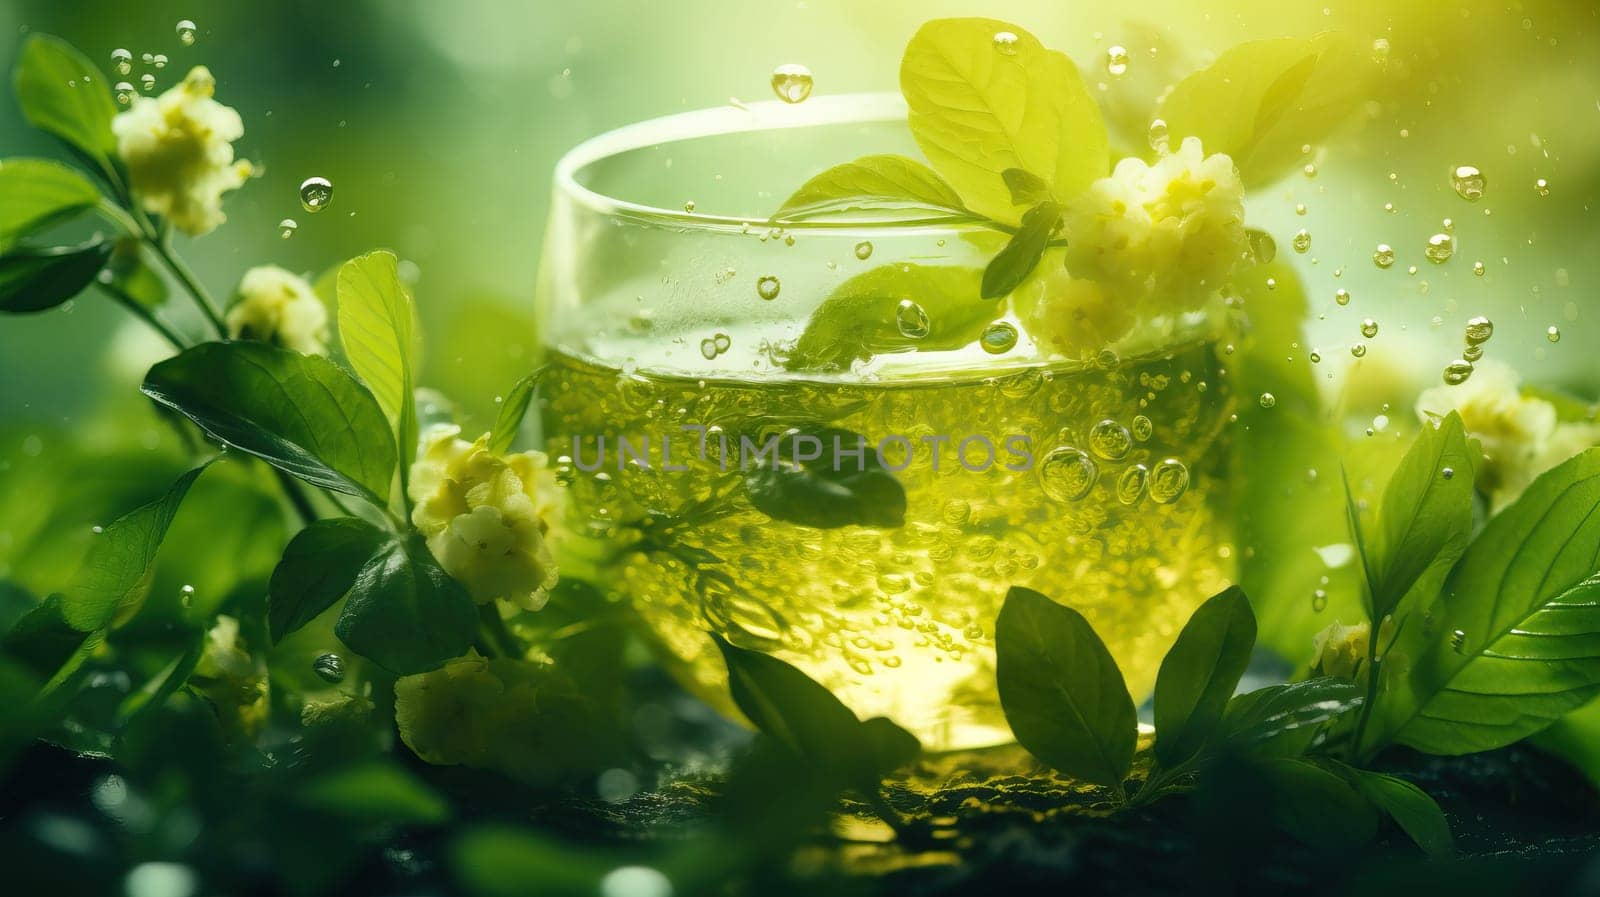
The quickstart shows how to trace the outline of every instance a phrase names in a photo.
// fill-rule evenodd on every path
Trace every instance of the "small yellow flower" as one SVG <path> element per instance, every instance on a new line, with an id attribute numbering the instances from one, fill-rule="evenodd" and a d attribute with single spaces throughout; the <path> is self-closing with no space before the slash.
<path id="1" fill-rule="evenodd" d="M 1047 348 L 1069 358 L 1086 359 L 1125 336 L 1135 326 L 1134 306 L 1109 296 L 1105 288 L 1096 281 L 1075 279 L 1059 268 L 1042 278 L 1032 305 L 1023 312 L 1023 322 L 1030 336 Z"/>
<path id="2" fill-rule="evenodd" d="M 1362 682 L 1366 682 L 1370 631 L 1370 624 L 1364 621 L 1347 627 L 1336 621 L 1315 635 L 1313 646 L 1313 670 L 1322 675 Z M 1380 655 L 1389 650 L 1395 634 L 1394 618 L 1386 616 L 1379 628 L 1379 643 L 1377 647 Z"/>
<path id="3" fill-rule="evenodd" d="M 1243 187 L 1230 157 L 1220 154 L 1205 156 L 1198 138 L 1186 138 L 1179 149 L 1150 164 L 1134 157 L 1121 160 L 1109 176 L 1096 181 L 1084 195 L 1069 205 L 1065 214 L 1066 266 L 1073 276 L 1113 286 L 1123 300 L 1159 303 L 1151 311 L 1192 310 L 1225 284 L 1248 247 L 1244 224 Z"/>
<path id="4" fill-rule="evenodd" d="M 146 210 L 164 217 L 177 228 L 191 235 L 207 234 L 226 220 L 221 208 L 222 193 L 239 188 L 254 171 L 248 161 L 235 161 L 232 143 L 243 135 L 243 123 L 237 111 L 214 100 L 215 80 L 205 67 L 194 67 L 182 82 L 157 97 L 135 97 L 130 107 L 113 118 L 112 129 L 117 141 L 117 152 L 126 165 L 133 190 Z"/>
<path id="5" fill-rule="evenodd" d="M 358 723 L 366 720 L 376 707 L 369 698 L 363 695 L 341 693 L 325 699 L 317 698 L 307 698 L 301 708 L 301 723 L 303 727 L 312 728 L 344 722 Z"/>
<path id="6" fill-rule="evenodd" d="M 450 575 L 462 583 L 479 605 L 500 598 L 528 611 L 542 608 L 558 578 L 557 567 L 546 538 L 554 510 L 555 481 L 543 454 L 533 451 L 497 456 L 487 448 L 487 434 L 470 443 L 458 438 L 459 427 L 440 426 L 427 433 L 411 473 L 409 492 L 415 504 L 411 520 L 424 535 L 435 558 Z"/>
<path id="7" fill-rule="evenodd" d="M 247 650 L 240 635 L 238 619 L 220 614 L 207 634 L 202 654 L 195 667 L 191 681 L 195 688 L 209 700 L 225 727 L 253 738 L 265 723 L 269 712 L 269 686 L 265 672 Z"/>
<path id="8" fill-rule="evenodd" d="M 230 336 L 235 339 L 253 339 L 268 342 L 305 354 L 324 354 L 326 350 L 328 317 L 326 309 L 308 282 L 280 267 L 268 265 L 252 268 L 246 272 L 239 285 L 238 297 L 227 313 L 226 320 Z"/>

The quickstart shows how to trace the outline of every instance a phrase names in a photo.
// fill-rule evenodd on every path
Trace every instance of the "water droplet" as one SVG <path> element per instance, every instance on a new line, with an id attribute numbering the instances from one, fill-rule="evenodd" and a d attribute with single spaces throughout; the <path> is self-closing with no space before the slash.
<path id="1" fill-rule="evenodd" d="M 1089 433 L 1090 448 L 1097 456 L 1110 461 L 1119 461 L 1126 457 L 1132 446 L 1132 437 L 1128 430 L 1115 420 L 1107 419 L 1096 423 Z"/>
<path id="2" fill-rule="evenodd" d="M 1295 205 L 1295 213 L 1299 216 L 1303 216 L 1307 214 L 1307 206 L 1301 202 Z"/>
<path id="3" fill-rule="evenodd" d="M 1556 325 L 1550 325 L 1547 330 L 1546 333 L 1548 341 L 1552 343 L 1556 343 L 1560 341 L 1561 337 L 1561 331 Z"/>
<path id="4" fill-rule="evenodd" d="M 1372 256 L 1374 264 L 1381 269 L 1388 269 L 1394 264 L 1396 256 L 1392 247 L 1387 244 L 1378 244 Z"/>
<path id="5" fill-rule="evenodd" d="M 1303 166 L 1303 174 L 1308 178 L 1315 178 L 1319 172 L 1315 164 L 1308 163 Z"/>
<path id="6" fill-rule="evenodd" d="M 1456 360 L 1446 365 L 1443 371 L 1443 381 L 1448 385 L 1459 385 L 1465 382 L 1471 375 L 1474 369 L 1473 365 L 1470 361 L 1462 360 Z"/>
<path id="7" fill-rule="evenodd" d="M 727 351 L 731 346 L 731 338 L 725 333 L 719 332 L 713 335 L 714 346 L 719 354 Z"/>
<path id="8" fill-rule="evenodd" d="M 1435 264 L 1443 263 L 1452 257 L 1454 250 L 1454 237 L 1448 233 L 1440 232 L 1430 237 L 1425 252 L 1426 257 Z"/>
<path id="9" fill-rule="evenodd" d="M 1065 502 L 1081 500 L 1093 488 L 1098 476 L 1098 467 L 1089 455 L 1073 447 L 1063 446 L 1052 450 L 1041 462 L 1038 469 L 1038 475 L 1043 491 L 1052 499 Z"/>
<path id="10" fill-rule="evenodd" d="M 114 87 L 114 95 L 118 104 L 126 106 L 130 104 L 135 95 L 135 90 L 132 84 L 127 82 L 118 82 Z"/>
<path id="11" fill-rule="evenodd" d="M 1475 316 L 1466 323 L 1464 334 L 1465 339 L 1468 344 L 1476 345 L 1489 341 L 1494 333 L 1494 326 L 1491 320 L 1483 316 Z"/>
<path id="12" fill-rule="evenodd" d="M 1126 73 L 1128 67 L 1129 57 L 1128 51 L 1123 47 L 1119 45 L 1108 48 L 1106 60 L 1106 69 L 1109 75 L 1116 77 L 1120 77 Z"/>
<path id="13" fill-rule="evenodd" d="M 923 339 L 931 333 L 931 322 L 925 309 L 913 300 L 903 298 L 898 305 L 896 311 L 896 324 L 901 335 L 909 339 Z"/>
<path id="14" fill-rule="evenodd" d="M 690 213 L 694 212 L 696 205 L 695 201 L 691 200 L 688 200 L 683 204 L 683 208 L 686 213 Z"/>
<path id="15" fill-rule="evenodd" d="M 1247 233 L 1251 255 L 1257 264 L 1268 264 L 1275 259 L 1277 250 L 1274 238 L 1265 231 L 1257 230 L 1249 230 Z"/>
<path id="16" fill-rule="evenodd" d="M 1463 630 L 1457 629 L 1452 632 L 1449 637 L 1449 641 L 1452 649 L 1458 653 L 1465 653 L 1466 643 L 1466 635 Z"/>
<path id="17" fill-rule="evenodd" d="M 1315 351 L 1309 352 L 1309 359 L 1313 364 L 1317 364 L 1322 361 L 1322 357 L 1319 352 Z"/>
<path id="18" fill-rule="evenodd" d="M 1355 343 L 1350 347 L 1350 351 L 1353 357 L 1360 358 L 1364 357 L 1367 353 L 1367 348 L 1365 344 L 1361 343 Z"/>
<path id="19" fill-rule="evenodd" d="M 1486 268 L 1482 261 L 1475 261 L 1473 265 L 1473 274 L 1480 277 L 1485 274 Z"/>
<path id="20" fill-rule="evenodd" d="M 1132 505 L 1138 502 L 1143 496 L 1146 489 L 1149 477 L 1149 469 L 1143 464 L 1134 464 L 1124 469 L 1118 478 L 1115 490 L 1118 501 L 1125 505 Z"/>
<path id="21" fill-rule="evenodd" d="M 1314 590 L 1312 598 L 1312 608 L 1314 612 L 1320 613 L 1326 609 L 1328 598 L 1326 590 L 1319 588 Z"/>
<path id="22" fill-rule="evenodd" d="M 1152 472 L 1149 487 L 1150 497 L 1159 504 L 1169 504 L 1178 500 L 1188 487 L 1190 475 L 1187 468 L 1179 459 L 1167 458 L 1156 464 Z"/>
<path id="23" fill-rule="evenodd" d="M 1360 330 L 1363 336 L 1370 339 L 1376 336 L 1379 331 L 1379 325 L 1373 318 L 1368 318 L 1361 321 Z"/>
<path id="24" fill-rule="evenodd" d="M 1019 38 L 1015 33 L 1008 31 L 1000 31 L 993 35 L 992 42 L 995 50 L 1002 55 L 1013 56 L 1017 55 Z"/>
<path id="25" fill-rule="evenodd" d="M 1169 143 L 1169 130 L 1168 125 L 1163 119 L 1157 118 L 1150 122 L 1147 136 L 1150 147 L 1158 152 L 1166 153 Z"/>
<path id="26" fill-rule="evenodd" d="M 156 54 L 152 57 L 151 62 L 156 69 L 164 69 L 169 61 L 167 55 L 163 54 Z"/>
<path id="27" fill-rule="evenodd" d="M 700 350 L 703 357 L 707 360 L 712 360 L 718 357 L 719 353 L 713 338 L 704 338 L 700 344 Z"/>
<path id="28" fill-rule="evenodd" d="M 1549 183 L 1545 178 L 1540 178 L 1535 181 L 1534 186 L 1535 192 L 1540 196 L 1548 196 L 1550 192 Z"/>
<path id="29" fill-rule="evenodd" d="M 1311 235 L 1307 229 L 1301 229 L 1294 234 L 1292 241 L 1293 247 L 1297 253 L 1304 253 L 1308 251 L 1311 246 Z"/>
<path id="30" fill-rule="evenodd" d="M 125 76 L 131 73 L 133 55 L 130 51 L 124 48 L 113 49 L 111 55 L 111 59 L 114 70 L 116 74 Z"/>
<path id="31" fill-rule="evenodd" d="M 298 227 L 298 222 L 291 218 L 285 218 L 279 222 L 278 226 L 280 230 L 280 234 L 283 239 L 288 239 L 293 236 Z"/>
<path id="32" fill-rule="evenodd" d="M 775 94 L 784 102 L 792 104 L 803 102 L 810 96 L 814 86 L 814 80 L 811 71 L 804 65 L 791 63 L 778 66 L 773 71 L 770 83 Z"/>
<path id="33" fill-rule="evenodd" d="M 299 193 L 301 205 L 307 212 L 315 213 L 327 208 L 331 201 L 333 193 L 333 186 L 328 179 L 318 176 L 306 178 L 301 184 Z"/>
<path id="34" fill-rule="evenodd" d="M 777 298 L 780 292 L 781 286 L 779 279 L 772 275 L 766 275 L 758 278 L 757 283 L 757 293 L 760 298 L 767 301 L 771 301 Z"/>
<path id="35" fill-rule="evenodd" d="M 1456 471 L 1450 467 L 1444 467 L 1441 471 L 1442 478 L 1446 480 L 1453 480 Z"/>
<path id="36" fill-rule="evenodd" d="M 191 606 L 195 592 L 195 588 L 192 585 L 186 584 L 180 588 L 180 602 L 183 607 L 187 608 Z"/>
<path id="37" fill-rule="evenodd" d="M 854 248 L 854 256 L 860 260 L 866 260 L 870 258 L 874 249 L 873 244 L 869 241 L 861 241 L 856 244 Z"/>
<path id="38" fill-rule="evenodd" d="M 345 671 L 344 662 L 341 656 L 335 653 L 325 653 L 314 659 L 313 666 L 313 672 L 320 678 L 327 682 L 335 684 L 342 682 L 345 677 Z"/>
<path id="39" fill-rule="evenodd" d="M 1263 392 L 1259 397 L 1259 403 L 1262 408 L 1267 409 L 1275 407 L 1276 403 L 1276 398 L 1271 392 Z"/>
<path id="40" fill-rule="evenodd" d="M 197 27 L 193 21 L 185 19 L 178 22 L 175 27 L 176 32 L 179 42 L 186 46 L 191 46 L 195 43 L 196 37 Z"/>
<path id="41" fill-rule="evenodd" d="M 1004 320 L 990 324 L 982 333 L 980 339 L 980 344 L 985 351 L 991 354 L 1002 354 L 1014 347 L 1018 338 L 1018 333 L 1015 327 Z"/>
<path id="42" fill-rule="evenodd" d="M 1140 442 L 1148 441 L 1153 434 L 1153 424 L 1150 418 L 1144 415 L 1136 415 L 1132 421 L 1131 431 L 1134 438 Z"/>
<path id="43" fill-rule="evenodd" d="M 1451 173 L 1450 182 L 1456 193 L 1464 199 L 1475 202 L 1483 196 L 1486 186 L 1486 178 L 1477 167 L 1469 165 L 1462 165 L 1454 168 Z"/>
<path id="44" fill-rule="evenodd" d="M 142 74 L 140 77 L 141 88 L 147 93 L 153 91 L 156 85 L 156 79 L 154 75 L 148 72 Z"/>
<path id="45" fill-rule="evenodd" d="M 1346 306 L 1350 303 L 1350 295 L 1348 291 L 1344 289 L 1337 289 L 1334 296 L 1337 305 Z"/>

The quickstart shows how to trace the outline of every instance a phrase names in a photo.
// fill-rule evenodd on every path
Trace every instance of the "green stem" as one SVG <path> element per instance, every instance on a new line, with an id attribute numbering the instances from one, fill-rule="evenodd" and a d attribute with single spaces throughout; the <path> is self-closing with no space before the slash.
<path id="1" fill-rule="evenodd" d="M 107 295 L 157 332 L 176 350 L 181 352 L 187 346 L 183 337 L 162 321 L 148 308 L 122 290 L 111 283 L 97 282 L 96 286 Z"/>
<path id="2" fill-rule="evenodd" d="M 301 519 L 303 525 L 308 525 L 319 519 L 320 515 L 312 505 L 300 482 L 279 468 L 271 467 L 285 495 Z"/>
<path id="3" fill-rule="evenodd" d="M 478 612 L 483 640 L 491 647 L 498 656 L 517 658 L 522 658 L 524 654 L 517 639 L 511 634 L 499 612 L 495 602 L 479 605 Z"/>
<path id="4" fill-rule="evenodd" d="M 173 251 L 168 238 L 159 238 L 152 234 L 147 234 L 146 239 L 166 266 L 191 295 L 219 338 L 226 339 L 228 330 L 218 307 L 193 273 L 177 254 Z"/>

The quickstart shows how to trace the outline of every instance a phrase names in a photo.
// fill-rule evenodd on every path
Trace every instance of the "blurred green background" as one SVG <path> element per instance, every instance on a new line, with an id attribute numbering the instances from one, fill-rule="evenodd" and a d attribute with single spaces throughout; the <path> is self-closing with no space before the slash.
<path id="1" fill-rule="evenodd" d="M 1590 222 L 1600 165 L 1600 19 L 1591 2 L 1316 2 L 1145 0 L 1116 4 L 1043 2 L 631 2 L 596 0 L 586 3 L 406 0 L 255 4 L 207 0 L 5 0 L 0 5 L 0 68 L 9 72 L 27 31 L 61 34 L 106 68 L 112 48 L 168 53 L 173 63 L 156 73 L 162 90 L 195 63 L 212 67 L 220 100 L 242 112 L 247 132 L 236 148 L 266 171 L 227 201 L 228 225 L 181 248 L 215 294 L 226 295 L 246 267 L 269 262 L 313 274 L 366 249 L 387 245 L 415 264 L 426 339 L 423 382 L 455 396 L 474 417 L 527 366 L 534 342 L 530 306 L 553 164 L 563 151 L 587 136 L 639 119 L 741 99 L 769 99 L 768 75 L 775 64 L 800 61 L 816 72 L 817 94 L 894 89 L 900 50 L 920 22 L 941 15 L 981 14 L 1010 19 L 1070 53 L 1110 100 L 1138 114 L 1165 85 L 1239 40 L 1338 29 L 1389 42 L 1387 78 L 1355 132 L 1313 150 L 1317 177 L 1296 176 L 1252 197 L 1251 223 L 1269 230 L 1305 276 L 1317 315 L 1310 332 L 1334 387 L 1365 316 L 1383 324 L 1364 365 L 1436 381 L 1439 369 L 1459 352 L 1461 323 L 1473 314 L 1489 314 L 1499 327 L 1489 356 L 1513 363 L 1531 379 L 1592 394 L 1600 375 L 1593 356 L 1600 233 Z M 66 309 L 0 321 L 0 458 L 42 449 L 29 427 L 58 432 L 113 396 L 124 403 L 155 346 L 100 297 L 90 294 Z M 0 101 L 0 155 L 61 155 L 51 140 L 24 127 L 9 90 Z M 1446 173 L 1463 162 L 1481 167 L 1490 179 L 1487 197 L 1471 205 L 1452 193 Z M 310 174 L 332 179 L 333 207 L 313 217 L 300 211 L 295 187 Z M 1432 266 L 1421 251 L 1446 216 L 1456 220 L 1457 257 Z M 1105 51 L 1115 43 L 1130 48 L 1130 73 L 1117 80 L 1105 74 Z M 1379 241 L 1397 248 L 1396 267 L 1380 272 L 1369 260 Z M 173 31 L 182 17 L 199 24 L 199 41 L 184 48 Z M 1314 234 L 1310 253 L 1293 256 L 1289 237 L 1302 226 Z M 280 239 L 276 222 L 289 216 L 301 223 L 293 239 Z M 1348 308 L 1332 302 L 1338 286 L 1356 296 Z"/>

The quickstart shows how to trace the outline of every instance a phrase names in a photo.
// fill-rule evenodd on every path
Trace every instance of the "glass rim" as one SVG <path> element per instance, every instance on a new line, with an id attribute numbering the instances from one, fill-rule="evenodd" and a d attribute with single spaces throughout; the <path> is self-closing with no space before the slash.
<path id="1" fill-rule="evenodd" d="M 658 207 L 603 193 L 581 184 L 578 174 L 594 164 L 642 149 L 724 135 L 819 126 L 904 121 L 908 109 L 902 96 L 895 92 L 867 92 L 813 97 L 795 105 L 776 100 L 698 109 L 645 120 L 623 126 L 585 140 L 566 152 L 557 163 L 554 176 L 554 190 L 592 212 L 645 224 L 656 224 L 689 230 L 746 232 L 754 226 L 782 225 L 786 231 L 855 229 L 921 231 L 932 229 L 951 231 L 984 230 L 971 217 L 940 214 L 876 216 L 869 210 L 837 218 L 782 219 L 770 212 L 744 216 L 730 216 Z"/>

